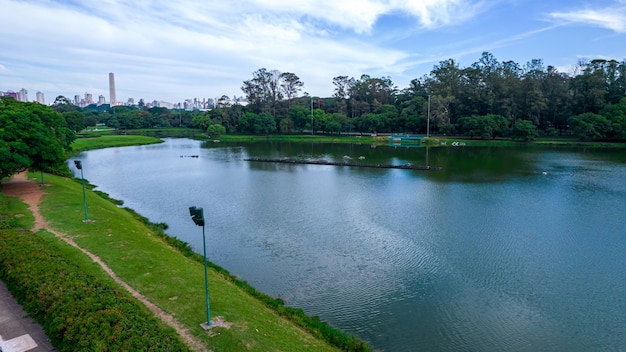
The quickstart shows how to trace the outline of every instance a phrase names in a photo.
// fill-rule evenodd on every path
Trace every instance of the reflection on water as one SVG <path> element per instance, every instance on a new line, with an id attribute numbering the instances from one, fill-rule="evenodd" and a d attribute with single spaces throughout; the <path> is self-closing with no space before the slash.
<path id="1" fill-rule="evenodd" d="M 626 160 L 623 153 L 612 151 L 522 148 L 403 148 L 292 143 L 256 143 L 237 146 L 180 139 L 158 145 L 89 151 L 80 155 L 88 180 L 156 222 L 168 222 L 169 233 L 186 241 L 199 250 L 202 244 L 186 211 L 191 204 L 204 207 L 210 244 L 207 255 L 215 262 L 269 294 L 274 295 L 368 341 L 378 351 L 616 351 L 626 350 L 626 209 Z M 346 156 L 370 163 L 442 166 L 443 171 L 424 171 L 244 162 L 247 157 L 324 159 L 339 162 Z M 192 154 L 201 156 L 196 159 L 179 157 Z"/>

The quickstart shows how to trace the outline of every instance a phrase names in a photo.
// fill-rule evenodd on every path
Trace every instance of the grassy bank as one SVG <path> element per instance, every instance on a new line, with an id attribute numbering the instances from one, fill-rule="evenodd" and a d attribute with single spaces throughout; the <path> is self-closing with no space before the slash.
<path id="1" fill-rule="evenodd" d="M 139 135 L 117 135 L 103 134 L 101 135 L 91 135 L 78 138 L 71 144 L 73 152 L 80 152 L 88 150 L 105 148 L 108 147 L 115 147 L 137 145 L 142 145 L 159 143 L 163 142 L 159 138 Z"/>
<path id="2" fill-rule="evenodd" d="M 91 191 L 87 191 L 87 202 L 89 209 L 89 217 L 95 222 L 83 223 L 82 191 L 78 182 L 47 174 L 46 182 L 51 185 L 45 188 L 46 193 L 41 204 L 41 212 L 53 228 L 70 235 L 82 247 L 97 255 L 112 268 L 114 272 L 158 306 L 174 316 L 213 350 L 218 351 L 248 350 L 253 351 L 329 351 L 338 350 L 316 336 L 319 332 L 311 332 L 278 315 L 276 310 L 270 309 L 260 300 L 241 289 L 242 283 L 235 281 L 222 271 L 210 269 L 211 316 L 221 316 L 233 325 L 230 329 L 216 328 L 211 337 L 198 325 L 207 319 L 204 301 L 204 277 L 202 263 L 185 256 L 164 242 L 155 230 L 142 222 L 131 212 L 119 208 Z M 74 258 L 80 258 L 84 267 L 94 266 L 89 259 L 79 254 L 74 254 Z M 30 178 L 36 178 L 38 174 L 31 174 Z M 72 253 L 71 247 L 65 250 Z"/>
<path id="3" fill-rule="evenodd" d="M 335 143 L 358 144 L 371 144 L 380 143 L 380 138 L 371 137 L 370 135 L 356 136 L 320 135 L 224 135 L 217 138 L 220 142 L 224 142 L 228 143 L 233 142 L 261 142 L 265 141 L 286 142 L 311 143 Z"/>
<path id="4" fill-rule="evenodd" d="M 354 135 L 318 134 L 283 134 L 261 135 L 240 135 L 236 134 L 224 135 L 210 139 L 202 130 L 187 128 L 155 128 L 151 129 L 141 129 L 120 131 L 114 130 L 85 131 L 79 134 L 79 138 L 75 143 L 75 150 L 80 151 L 89 149 L 102 148 L 109 146 L 118 146 L 156 143 L 138 138 L 136 143 L 131 142 L 130 136 L 137 137 L 147 136 L 159 138 L 172 137 L 182 137 L 203 140 L 212 140 L 227 143 L 250 142 L 282 142 L 305 143 L 322 143 L 384 145 L 389 144 L 389 136 L 381 135 L 374 137 L 366 133 L 358 136 Z M 487 140 L 473 139 L 463 136 L 432 136 L 423 140 L 422 145 L 427 146 L 449 147 L 454 142 L 463 143 L 467 146 L 495 146 L 499 147 L 522 146 L 542 146 L 549 145 L 553 146 L 596 147 L 603 148 L 626 147 L 626 143 L 595 141 L 582 141 L 573 136 L 551 137 L 540 137 L 531 142 L 518 141 L 507 138 L 500 138 Z M 99 143 L 96 137 L 112 137 L 108 140 L 103 140 Z M 90 141 L 80 141 L 86 139 Z"/>
<path id="5" fill-rule="evenodd" d="M 593 141 L 581 141 L 574 137 L 546 137 L 538 138 L 531 142 L 518 141 L 507 138 L 502 138 L 486 140 L 478 139 L 472 139 L 462 136 L 432 136 L 423 139 L 421 145 L 432 147 L 454 147 L 455 142 L 459 143 L 463 146 L 472 147 L 486 147 L 541 146 L 555 146 L 583 147 L 606 148 L 626 148 L 626 143 Z M 361 136 L 314 135 L 268 135 L 264 136 L 256 135 L 228 135 L 220 136 L 217 140 L 227 143 L 246 142 L 282 142 L 305 143 L 339 143 L 352 144 L 387 145 L 390 143 L 389 136 L 385 135 L 373 137 L 369 135 L 365 134 Z M 420 145 L 420 142 L 410 143 Z"/>

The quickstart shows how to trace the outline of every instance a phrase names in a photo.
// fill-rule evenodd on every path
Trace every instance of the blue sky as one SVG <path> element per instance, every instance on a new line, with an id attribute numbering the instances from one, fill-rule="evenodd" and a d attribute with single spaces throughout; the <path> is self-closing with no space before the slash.
<path id="1" fill-rule="evenodd" d="M 500 61 L 512 60 L 522 65 L 533 59 L 543 59 L 545 64 L 557 67 L 560 72 L 570 73 L 580 59 L 626 59 L 626 0 L 476 0 L 293 0 L 246 0 L 236 1 L 190 0 L 102 0 L 96 1 L 0 0 L 0 91 L 27 89 L 31 100 L 41 90 L 50 104 L 58 94 L 70 97 L 91 93 L 96 97 L 101 94 L 108 100 L 108 72 L 115 72 L 118 102 L 129 98 L 178 102 L 184 99 L 242 95 L 241 84 L 261 67 L 296 73 L 304 83 L 303 91 L 315 96 L 331 96 L 333 91 L 332 78 L 341 75 L 360 77 L 363 73 L 375 77 L 389 76 L 399 89 L 406 88 L 411 80 L 429 73 L 439 61 L 454 58 L 463 68 L 478 60 L 482 52 L 489 51 Z"/>

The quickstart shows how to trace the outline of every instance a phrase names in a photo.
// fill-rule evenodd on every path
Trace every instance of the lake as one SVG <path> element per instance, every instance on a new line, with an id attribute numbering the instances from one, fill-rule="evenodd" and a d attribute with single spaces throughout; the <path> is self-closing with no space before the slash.
<path id="1" fill-rule="evenodd" d="M 189 206 L 203 207 L 207 226 L 207 255 L 214 262 L 263 291 L 363 339 L 380 351 L 626 351 L 626 152 L 622 149 L 597 149 L 542 147 L 499 148 L 467 147 L 411 148 L 386 146 L 291 143 L 247 143 L 242 145 L 200 142 L 188 139 L 166 139 L 163 144 L 95 150 L 82 153 L 74 159 L 82 160 L 85 178 L 154 222 L 167 222 L 167 233 L 189 243 L 202 254 L 202 231 L 191 222 Z M 245 158 L 284 158 L 390 164 L 442 166 L 442 171 L 429 171 L 250 162 Z"/>

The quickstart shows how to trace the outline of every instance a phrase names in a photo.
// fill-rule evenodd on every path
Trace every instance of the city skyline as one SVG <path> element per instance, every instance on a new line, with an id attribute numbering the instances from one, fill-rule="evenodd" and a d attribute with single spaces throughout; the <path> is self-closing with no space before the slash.
<path id="1" fill-rule="evenodd" d="M 183 99 L 180 101 L 174 102 L 156 99 L 148 100 L 140 98 L 136 101 L 134 97 L 130 97 L 124 102 L 116 100 L 116 93 L 114 73 L 109 71 L 108 76 L 109 89 L 108 87 L 109 99 L 108 101 L 103 94 L 99 94 L 97 102 L 93 100 L 93 94 L 89 92 L 85 92 L 83 97 L 79 94 L 74 94 L 72 99 L 72 94 L 64 94 L 56 95 L 50 102 L 45 102 L 44 93 L 40 91 L 36 91 L 36 99 L 29 99 L 28 94 L 28 90 L 24 88 L 16 91 L 12 89 L 4 91 L 0 90 L 0 97 L 7 96 L 23 102 L 36 102 L 46 105 L 52 105 L 57 97 L 61 96 L 66 98 L 74 105 L 81 107 L 86 107 L 90 105 L 95 105 L 97 106 L 106 104 L 116 106 L 121 105 L 132 106 L 136 106 L 142 103 L 149 107 L 184 108 L 191 107 L 188 109 L 206 109 L 213 108 L 217 102 L 221 97 L 206 97 L 202 98 L 196 97 Z M 244 96 L 236 96 L 228 97 L 230 103 L 246 104 Z"/>
<path id="2" fill-rule="evenodd" d="M 194 97 L 242 96 L 241 86 L 257 69 L 264 68 L 296 73 L 304 83 L 303 93 L 325 97 L 333 94 L 332 77 L 343 75 L 359 78 L 363 73 L 375 77 L 389 77 L 401 89 L 409 86 L 410 80 L 427 74 L 441 61 L 452 58 L 462 67 L 467 67 L 480 58 L 482 52 L 490 52 L 500 61 L 514 61 L 522 65 L 534 59 L 542 59 L 545 66 L 553 65 L 561 72 L 570 73 L 580 59 L 626 59 L 626 30 L 626 0 L 573 1 L 505 0 L 418 0 L 402 2 L 387 0 L 371 0 L 336 2 L 307 1 L 285 4 L 276 0 L 244 0 L 234 11 L 231 4 L 211 1 L 183 0 L 175 3 L 155 0 L 151 4 L 113 0 L 97 10 L 71 1 L 0 0 L 2 28 L 0 38 L 0 91 L 25 89 L 44 93 L 50 103 L 58 95 L 72 97 L 76 94 L 110 95 L 104 74 L 115 72 L 116 100 L 125 104 L 129 99 L 178 103 Z"/>

